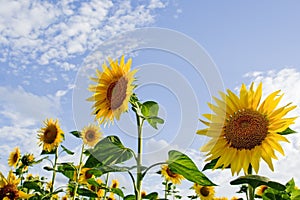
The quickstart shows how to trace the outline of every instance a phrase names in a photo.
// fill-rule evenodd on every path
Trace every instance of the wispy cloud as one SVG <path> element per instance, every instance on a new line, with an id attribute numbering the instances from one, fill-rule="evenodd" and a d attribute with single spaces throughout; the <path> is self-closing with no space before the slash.
<path id="1" fill-rule="evenodd" d="M 74 68 L 74 56 L 82 55 L 88 51 L 92 51 L 106 39 L 121 32 L 131 30 L 137 27 L 144 26 L 154 22 L 154 10 L 158 8 L 164 8 L 166 4 L 159 0 L 153 0 L 146 4 L 139 4 L 135 5 L 130 1 L 115 1 L 109 0 L 99 1 L 95 0 L 83 1 L 68 0 L 58 1 L 15 1 L 5 0 L 0 3 L 0 38 L 1 49 L 0 52 L 1 58 L 1 62 L 8 62 L 11 67 L 16 67 L 20 63 L 26 66 L 33 63 L 40 65 L 56 65 L 66 71 Z"/>

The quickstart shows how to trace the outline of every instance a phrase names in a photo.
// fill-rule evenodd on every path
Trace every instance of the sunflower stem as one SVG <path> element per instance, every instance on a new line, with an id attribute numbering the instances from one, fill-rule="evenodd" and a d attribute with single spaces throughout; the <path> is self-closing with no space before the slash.
<path id="1" fill-rule="evenodd" d="M 78 181 L 79 179 L 82 166 L 83 153 L 84 149 L 84 144 L 82 144 L 81 153 L 80 155 L 79 166 L 76 176 L 75 184 L 75 188 L 73 194 L 74 192 L 73 199 L 74 200 L 75 200 L 78 188 L 78 184 L 79 186 Z"/>
<path id="2" fill-rule="evenodd" d="M 254 189 L 249 183 L 248 185 L 248 190 L 249 200 L 254 200 Z M 252 167 L 253 166 L 249 165 L 248 172 L 249 175 L 253 174 L 252 173 Z"/>
<path id="3" fill-rule="evenodd" d="M 142 129 L 144 121 L 144 119 L 137 114 L 136 114 L 138 130 L 138 146 L 137 163 L 137 173 L 136 194 L 136 198 L 137 200 L 141 200 L 141 195 L 142 181 L 143 177 L 142 170 Z"/>
<path id="4" fill-rule="evenodd" d="M 167 179 L 165 182 L 164 198 L 167 199 L 168 183 Z"/>
<path id="5" fill-rule="evenodd" d="M 109 173 L 107 173 L 105 183 L 105 188 L 109 187 L 108 186 Z M 106 188 L 104 194 L 103 199 L 105 200 L 106 198 L 107 192 Z"/>
<path id="6" fill-rule="evenodd" d="M 51 185 L 50 190 L 50 194 L 54 193 L 53 192 L 54 187 L 54 183 L 56 175 L 56 168 L 58 156 L 58 146 L 55 151 L 55 155 L 53 169 L 54 169 L 53 171 Z"/>

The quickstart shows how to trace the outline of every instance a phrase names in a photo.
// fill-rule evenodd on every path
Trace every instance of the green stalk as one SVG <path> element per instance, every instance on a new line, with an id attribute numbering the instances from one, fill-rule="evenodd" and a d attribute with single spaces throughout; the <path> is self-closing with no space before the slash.
<path id="1" fill-rule="evenodd" d="M 144 121 L 140 116 L 136 115 L 137 119 L 138 133 L 138 146 L 137 163 L 137 185 L 136 183 L 137 194 L 136 198 L 137 200 L 141 200 L 142 199 L 141 195 L 142 181 L 143 176 L 142 173 L 142 129 Z"/>
<path id="2" fill-rule="evenodd" d="M 249 200 L 254 200 L 254 189 L 249 183 L 248 185 L 248 190 Z M 252 173 L 252 167 L 253 166 L 249 165 L 248 172 L 249 175 L 253 174 Z"/>
<path id="3" fill-rule="evenodd" d="M 167 195 L 168 187 L 168 181 L 166 179 L 165 184 L 165 191 L 164 195 L 165 197 L 163 198 L 167 199 Z"/>
<path id="4" fill-rule="evenodd" d="M 72 199 L 75 200 L 78 188 L 79 183 L 78 185 L 78 183 L 79 179 L 82 166 L 82 161 L 84 148 L 84 144 L 82 144 L 81 154 L 80 155 L 79 166 L 76 176 L 75 185 L 74 194 Z"/>
<path id="5" fill-rule="evenodd" d="M 108 172 L 106 177 L 105 184 L 105 188 L 109 187 L 108 186 L 109 173 Z M 103 199 L 105 200 L 106 198 L 107 193 L 107 189 L 105 189 L 105 191 Z"/>
<path id="6" fill-rule="evenodd" d="M 55 156 L 53 168 L 54 170 L 53 171 L 51 185 L 50 190 L 50 194 L 54 193 L 53 192 L 54 187 L 54 183 L 56 175 L 56 168 L 58 156 L 58 146 L 55 151 Z"/>

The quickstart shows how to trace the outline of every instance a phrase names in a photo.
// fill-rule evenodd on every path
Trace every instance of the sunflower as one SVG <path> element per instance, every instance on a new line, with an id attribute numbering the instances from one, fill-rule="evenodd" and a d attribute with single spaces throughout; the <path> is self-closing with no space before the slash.
<path id="1" fill-rule="evenodd" d="M 118 188 L 119 187 L 119 183 L 118 180 L 114 179 L 113 181 L 112 179 L 111 188 Z"/>
<path id="2" fill-rule="evenodd" d="M 39 133 L 38 138 L 39 136 L 40 143 L 39 141 L 39 146 L 43 145 L 43 150 L 50 152 L 56 149 L 62 141 L 64 138 L 64 134 L 60 127 L 58 123 L 58 120 L 48 119 L 44 122 L 45 126 L 38 131 Z"/>
<path id="3" fill-rule="evenodd" d="M 81 133 L 81 138 L 82 136 L 83 143 L 91 147 L 95 146 L 98 143 L 102 136 L 102 132 L 101 134 L 100 129 L 98 126 L 94 125 L 91 124 L 91 125 L 84 127 Z"/>
<path id="4" fill-rule="evenodd" d="M 228 198 L 226 197 L 217 197 L 213 198 L 213 200 L 228 200 Z"/>
<path id="5" fill-rule="evenodd" d="M 223 168 L 230 167 L 233 176 L 236 171 L 238 175 L 242 168 L 247 175 L 249 166 L 253 167 L 257 174 L 259 169 L 259 164 L 261 157 L 268 165 L 273 172 L 273 167 L 272 158 L 277 159 L 274 149 L 284 155 L 284 151 L 278 141 L 283 141 L 288 142 L 287 138 L 277 133 L 284 131 L 293 123 L 296 117 L 290 118 L 284 118 L 285 115 L 296 107 L 291 105 L 290 103 L 280 108 L 276 108 L 283 95 L 278 96 L 280 90 L 274 92 L 267 96 L 265 100 L 261 102 L 262 92 L 262 83 L 259 84 L 256 90 L 253 89 L 253 82 L 248 91 L 244 83 L 241 87 L 239 97 L 229 90 L 227 90 L 227 94 L 220 92 L 222 100 L 214 97 L 217 105 L 208 104 L 214 114 L 204 114 L 203 116 L 211 122 L 199 120 L 209 128 L 196 131 L 199 134 L 211 137 L 211 140 L 200 149 L 204 152 L 208 152 L 206 156 L 210 156 L 205 160 L 208 161 L 218 159 L 214 169 L 221 167 Z"/>
<path id="6" fill-rule="evenodd" d="M 22 158 L 21 160 L 23 165 L 26 166 L 31 166 L 34 162 L 34 155 L 32 154 L 25 154 Z"/>
<path id="7" fill-rule="evenodd" d="M 89 170 L 91 170 L 91 168 L 81 168 L 81 170 L 79 176 L 79 183 L 86 184 L 88 184 L 88 181 L 87 180 L 94 177 L 94 175 L 90 173 L 89 174 Z"/>
<path id="8" fill-rule="evenodd" d="M 15 167 L 16 168 L 19 162 L 21 156 L 20 154 L 20 150 L 17 146 L 16 148 L 15 146 L 14 151 L 11 152 L 8 160 L 8 165 L 11 166 Z"/>
<path id="9" fill-rule="evenodd" d="M 268 186 L 264 185 L 260 185 L 260 186 L 256 188 L 255 193 L 256 195 L 261 196 L 262 196 L 265 190 L 268 189 Z"/>
<path id="10" fill-rule="evenodd" d="M 103 184 L 102 180 L 98 178 L 97 180 L 96 178 L 96 181 L 100 186 L 98 186 L 90 185 L 89 183 L 88 187 L 91 191 L 96 192 L 98 198 L 100 198 L 104 197 L 105 193 L 105 190 L 100 187 L 102 185 L 100 184 Z"/>
<path id="11" fill-rule="evenodd" d="M 26 199 L 27 199 L 33 196 L 32 194 L 27 194 L 19 190 L 18 189 L 17 187 L 21 179 L 20 178 L 18 179 L 16 178 L 12 171 L 10 171 L 8 176 L 7 179 L 4 177 L 2 173 L 0 173 L 0 199 L 6 199 L 13 200 L 21 198 Z"/>
<path id="12" fill-rule="evenodd" d="M 100 123 L 105 123 L 112 122 L 115 117 L 118 121 L 122 112 L 128 111 L 128 103 L 133 92 L 134 87 L 133 83 L 135 74 L 137 70 L 130 71 L 131 64 L 132 60 L 130 58 L 125 64 L 124 56 L 122 56 L 119 64 L 117 60 L 113 61 L 113 60 L 109 58 L 109 68 L 105 62 L 102 66 L 103 73 L 97 69 L 96 72 L 97 78 L 92 78 L 90 79 L 98 84 L 94 85 L 90 85 L 88 90 L 94 93 L 91 97 L 86 100 L 90 101 L 94 101 L 93 110 L 94 108 L 93 114 L 95 115 L 95 119 L 98 119 Z"/>
<path id="13" fill-rule="evenodd" d="M 169 165 L 162 165 L 161 168 L 161 172 L 162 176 L 167 180 L 165 181 L 170 181 L 174 184 L 179 184 L 182 182 L 180 181 L 184 179 L 183 175 L 177 174 L 171 171 L 171 169 L 167 166 Z"/>
<path id="14" fill-rule="evenodd" d="M 114 193 L 111 192 L 108 198 L 106 199 L 109 200 L 116 200 Z"/>
<path id="15" fill-rule="evenodd" d="M 202 186 L 196 183 L 194 183 L 193 188 L 194 189 L 196 194 L 200 197 L 201 200 L 213 200 L 214 198 L 215 191 L 213 186 Z"/>

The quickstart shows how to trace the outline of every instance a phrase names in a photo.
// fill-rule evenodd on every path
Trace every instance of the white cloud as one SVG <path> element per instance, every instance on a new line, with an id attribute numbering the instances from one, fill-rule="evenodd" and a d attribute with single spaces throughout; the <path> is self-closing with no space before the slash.
<path id="1" fill-rule="evenodd" d="M 35 63 L 42 65 L 54 64 L 58 66 L 71 60 L 76 55 L 81 55 L 88 51 L 92 51 L 108 38 L 116 34 L 149 24 L 154 22 L 154 10 L 158 8 L 163 8 L 167 5 L 159 0 L 154 0 L 144 5 L 133 5 L 132 1 L 92 0 L 79 2 L 74 0 L 67 0 L 55 2 L 47 1 L 18 1 L 2 0 L 0 3 L 0 35 L 1 47 L 0 52 L 2 62 L 8 62 L 11 67 L 17 66 L 19 63 L 27 65 L 30 63 Z M 61 69 L 71 69 L 64 64 Z"/>

